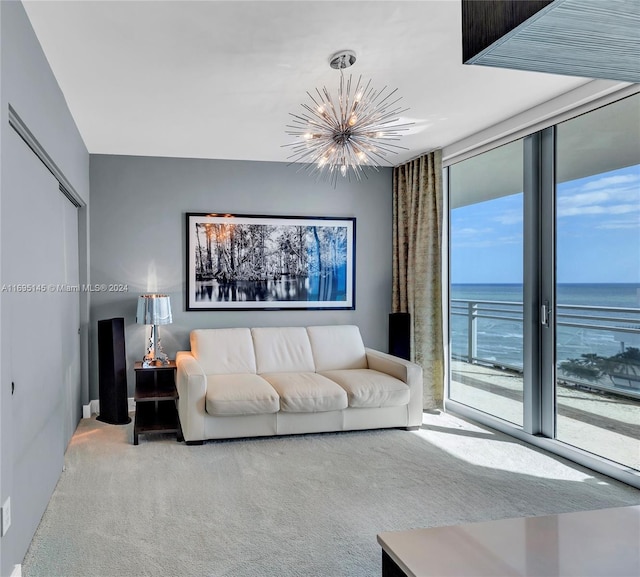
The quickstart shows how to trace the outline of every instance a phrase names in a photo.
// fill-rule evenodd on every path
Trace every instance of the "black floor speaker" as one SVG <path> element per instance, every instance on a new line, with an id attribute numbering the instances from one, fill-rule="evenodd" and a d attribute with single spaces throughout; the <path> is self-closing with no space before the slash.
<path id="1" fill-rule="evenodd" d="M 99 393 L 100 411 L 97 420 L 111 424 L 128 424 L 131 420 L 128 413 L 128 394 L 126 372 L 125 337 L 124 328 L 124 318 L 114 318 L 98 321 L 99 386 Z"/>
<path id="2" fill-rule="evenodd" d="M 410 313 L 391 313 L 389 316 L 389 345 L 388 349 L 390 354 L 410 361 Z"/>

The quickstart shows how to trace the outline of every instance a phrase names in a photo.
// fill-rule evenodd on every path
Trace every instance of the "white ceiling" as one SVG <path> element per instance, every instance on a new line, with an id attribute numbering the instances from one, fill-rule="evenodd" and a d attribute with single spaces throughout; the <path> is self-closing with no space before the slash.
<path id="1" fill-rule="evenodd" d="M 25 8 L 90 153 L 275 161 L 286 161 L 289 151 L 281 146 L 293 139 L 284 133 L 290 112 L 299 112 L 308 92 L 324 86 L 335 92 L 340 74 L 328 66 L 329 56 L 340 49 L 354 49 L 358 59 L 350 71 L 371 80 L 375 88 L 398 88 L 409 119 L 416 123 L 400 143 L 410 149 L 390 160 L 396 165 L 427 151 L 447 145 L 587 82 L 589 79 L 461 64 L 461 0 L 383 1 L 182 1 L 94 1 L 24 0 Z"/>

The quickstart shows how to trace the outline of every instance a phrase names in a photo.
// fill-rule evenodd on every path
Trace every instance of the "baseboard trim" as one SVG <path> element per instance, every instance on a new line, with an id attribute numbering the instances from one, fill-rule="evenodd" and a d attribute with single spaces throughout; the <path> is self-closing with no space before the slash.
<path id="1" fill-rule="evenodd" d="M 90 401 L 88 405 L 83 405 L 83 418 L 91 418 L 92 415 L 100 413 L 100 404 L 99 400 L 95 399 Z M 128 397 L 128 412 L 135 412 L 135 401 L 133 397 Z"/>

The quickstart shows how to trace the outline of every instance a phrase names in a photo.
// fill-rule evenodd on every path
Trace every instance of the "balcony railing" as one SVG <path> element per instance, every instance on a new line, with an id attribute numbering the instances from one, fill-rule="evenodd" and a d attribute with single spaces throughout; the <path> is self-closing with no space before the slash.
<path id="1" fill-rule="evenodd" d="M 629 365 L 618 363 L 624 370 L 621 374 L 608 374 L 607 378 L 591 379 L 579 378 L 560 369 L 561 363 L 570 359 L 578 359 L 585 355 L 597 355 L 603 359 L 624 351 L 631 347 L 640 348 L 640 308 L 630 308 L 560 304 L 556 309 L 558 379 L 569 382 L 640 399 L 640 366 L 632 361 Z M 451 316 L 459 318 L 459 322 L 452 321 L 453 358 L 474 364 L 481 364 L 522 372 L 522 337 L 509 339 L 500 331 L 516 322 L 522 336 L 523 302 L 451 299 Z M 487 341 L 501 337 L 511 344 L 509 355 L 497 348 L 486 350 L 492 345 Z M 486 340 L 484 348 L 479 346 L 479 337 Z M 486 320 L 482 332 L 478 327 Z M 584 335 L 593 335 L 584 342 Z"/>

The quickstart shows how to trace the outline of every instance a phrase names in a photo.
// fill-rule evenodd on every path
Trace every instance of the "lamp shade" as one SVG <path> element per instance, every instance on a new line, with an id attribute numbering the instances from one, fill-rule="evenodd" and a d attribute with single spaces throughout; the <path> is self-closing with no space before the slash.
<path id="1" fill-rule="evenodd" d="M 136 320 L 137 324 L 154 325 L 163 325 L 172 323 L 172 317 L 170 301 L 170 297 L 166 295 L 154 294 L 144 295 L 139 297 L 138 302 Z"/>

